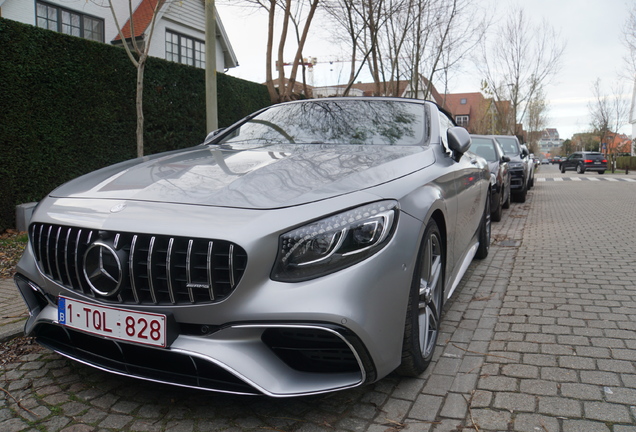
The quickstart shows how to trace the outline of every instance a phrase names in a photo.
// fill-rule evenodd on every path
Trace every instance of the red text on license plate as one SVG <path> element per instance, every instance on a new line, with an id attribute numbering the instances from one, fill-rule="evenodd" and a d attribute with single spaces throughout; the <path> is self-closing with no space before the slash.
<path id="1" fill-rule="evenodd" d="M 60 296 L 58 302 L 58 321 L 65 326 L 101 336 L 153 346 L 166 347 L 166 315 L 149 313 L 96 305 L 83 301 Z"/>

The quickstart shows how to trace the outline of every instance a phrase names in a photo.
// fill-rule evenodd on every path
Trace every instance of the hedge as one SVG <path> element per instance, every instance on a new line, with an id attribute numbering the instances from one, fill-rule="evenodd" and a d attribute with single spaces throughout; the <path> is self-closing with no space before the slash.
<path id="1" fill-rule="evenodd" d="M 617 169 L 625 170 L 626 166 L 630 170 L 636 171 L 636 157 L 624 156 L 620 156 L 616 158 L 616 165 Z"/>
<path id="2" fill-rule="evenodd" d="M 85 173 L 136 156 L 136 123 L 135 100 L 136 70 L 122 48 L 66 35 L 0 18 L 0 203 L 0 232 L 15 225 L 15 206 L 20 203 L 38 201 L 56 186 Z M 145 155 L 200 144 L 205 136 L 205 70 L 150 57 L 146 66 L 144 78 Z M 265 86 L 217 73 L 219 127 L 226 126 L 271 103 Z"/>

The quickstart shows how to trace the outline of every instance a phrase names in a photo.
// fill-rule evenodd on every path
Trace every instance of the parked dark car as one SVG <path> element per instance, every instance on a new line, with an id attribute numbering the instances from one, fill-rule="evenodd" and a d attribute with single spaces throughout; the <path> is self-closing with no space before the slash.
<path id="1" fill-rule="evenodd" d="M 607 160 L 603 154 L 599 152 L 575 152 L 560 162 L 560 171 L 563 173 L 568 170 L 576 170 L 577 173 L 582 174 L 588 171 L 595 171 L 603 175 L 607 168 Z"/>
<path id="2" fill-rule="evenodd" d="M 503 210 L 509 208 L 510 204 L 510 192 L 511 176 L 508 164 L 511 159 L 505 155 L 498 142 L 492 136 L 476 135 L 471 135 L 472 142 L 470 151 L 484 158 L 488 163 L 491 175 L 491 213 L 493 221 L 501 221 Z"/>
<path id="3" fill-rule="evenodd" d="M 80 177 L 54 190 L 36 206 L 29 228 L 29 245 L 18 265 L 15 281 L 30 311 L 24 332 L 46 347 L 79 362 L 117 374 L 187 387 L 230 393 L 289 397 L 341 390 L 374 382 L 393 372 L 418 377 L 433 360 L 435 345 L 447 342 L 440 337 L 443 303 L 453 294 L 473 257 L 486 258 L 490 244 L 490 174 L 485 160 L 469 152 L 470 134 L 429 101 L 391 98 L 329 98 L 276 104 L 245 118 L 194 147 L 123 162 Z"/>
<path id="4" fill-rule="evenodd" d="M 520 144 L 516 136 L 507 136 L 495 135 L 494 137 L 501 146 L 505 155 L 510 158 L 509 166 L 511 175 L 511 191 L 513 200 L 522 203 L 526 201 L 527 191 L 533 186 L 534 170 L 534 165 L 530 160 L 528 151 L 526 147 Z"/>

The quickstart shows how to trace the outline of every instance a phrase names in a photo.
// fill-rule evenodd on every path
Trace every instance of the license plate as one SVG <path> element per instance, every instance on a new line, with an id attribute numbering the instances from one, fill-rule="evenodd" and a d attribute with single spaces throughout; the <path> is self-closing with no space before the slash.
<path id="1" fill-rule="evenodd" d="M 104 306 L 99 306 L 79 300 L 59 296 L 58 305 L 58 320 L 60 324 L 82 331 L 105 337 L 147 345 L 162 347 L 166 347 L 167 320 L 165 315 L 136 311 Z"/>
<path id="2" fill-rule="evenodd" d="M 595 161 L 594 164 L 599 165 L 602 163 L 599 161 Z"/>

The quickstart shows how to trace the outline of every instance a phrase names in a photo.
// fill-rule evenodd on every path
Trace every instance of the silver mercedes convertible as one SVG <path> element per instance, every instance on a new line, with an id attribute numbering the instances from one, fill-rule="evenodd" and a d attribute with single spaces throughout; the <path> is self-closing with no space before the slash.
<path id="1" fill-rule="evenodd" d="M 203 145 L 128 161 L 93 172 L 60 186 L 38 204 L 29 226 L 29 244 L 14 279 L 30 311 L 24 332 L 58 354 L 105 371 L 173 385 L 230 393 L 289 397 L 341 390 L 375 382 L 393 371 L 410 376 L 420 375 L 432 360 L 440 329 L 443 304 L 452 295 L 472 259 L 487 256 L 490 242 L 490 177 L 486 161 L 470 152 L 470 136 L 432 102 L 392 98 L 331 98 L 284 103 L 266 108 L 223 130 L 209 135 Z"/>

